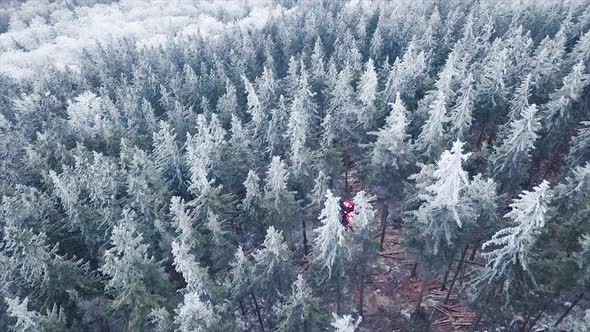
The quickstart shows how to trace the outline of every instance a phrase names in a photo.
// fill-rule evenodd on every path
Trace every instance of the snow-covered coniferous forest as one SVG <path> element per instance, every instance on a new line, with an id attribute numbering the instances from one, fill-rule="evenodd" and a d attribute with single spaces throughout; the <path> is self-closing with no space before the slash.
<path id="1" fill-rule="evenodd" d="M 590 331 L 590 2 L 582 0 L 438 0 L 418 1 L 354 0 L 9 0 L 0 2 L 0 331 L 9 331 L 477 331 Z M 343 200 L 354 202 L 354 211 L 345 210 Z"/>

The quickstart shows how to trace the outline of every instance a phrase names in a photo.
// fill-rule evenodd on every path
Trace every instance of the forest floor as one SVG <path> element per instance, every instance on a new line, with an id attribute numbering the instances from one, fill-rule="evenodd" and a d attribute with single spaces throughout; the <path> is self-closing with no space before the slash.
<path id="1" fill-rule="evenodd" d="M 374 273 L 365 287 L 364 319 L 361 329 L 367 331 L 426 331 L 427 326 L 414 323 L 410 324 L 411 315 L 414 310 L 420 291 L 422 279 L 410 277 L 415 262 L 406 255 L 403 245 L 402 231 L 398 224 L 387 227 L 383 250 L 380 254 L 375 266 Z M 447 292 L 441 290 L 441 284 L 439 280 L 434 279 L 425 289 L 422 305 L 423 311 L 432 323 L 429 331 L 436 332 L 465 331 L 471 324 L 475 315 L 459 298 L 454 291 L 451 295 L 451 300 L 448 306 L 441 305 Z"/>
<path id="2" fill-rule="evenodd" d="M 426 287 L 422 303 L 423 312 L 427 316 L 420 322 L 411 320 L 419 295 L 422 282 L 420 278 L 412 277 L 412 272 L 415 262 L 413 258 L 408 255 L 403 244 L 402 225 L 399 221 L 400 209 L 399 202 L 389 202 L 389 216 L 384 238 L 383 249 L 373 267 L 373 273 L 365 286 L 364 292 L 363 321 L 360 327 L 362 331 L 394 331 L 398 332 L 415 331 L 446 332 L 467 330 L 475 318 L 475 313 L 463 303 L 455 291 L 451 294 L 449 305 L 442 305 L 447 292 L 441 289 L 441 282 L 435 278 Z M 352 169 L 349 178 L 349 187 L 351 198 L 357 191 L 364 190 L 371 191 L 364 182 L 360 180 Z M 378 201 L 373 204 L 378 211 L 378 220 L 382 220 L 383 201 Z M 470 270 L 468 266 L 462 273 L 457 281 L 457 287 L 462 282 L 461 278 Z M 357 289 L 355 296 L 355 303 L 359 303 L 360 295 Z M 432 322 L 428 328 L 427 320 Z"/>

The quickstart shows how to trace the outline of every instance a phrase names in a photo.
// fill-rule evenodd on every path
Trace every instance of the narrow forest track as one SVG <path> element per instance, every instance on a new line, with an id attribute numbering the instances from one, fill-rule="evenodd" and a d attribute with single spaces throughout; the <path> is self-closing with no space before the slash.
<path id="1" fill-rule="evenodd" d="M 363 322 L 360 327 L 362 331 L 419 331 L 412 328 L 411 315 L 415 307 L 422 283 L 420 278 L 412 278 L 411 274 L 415 261 L 406 251 L 404 245 L 402 223 L 393 221 L 400 220 L 400 202 L 387 202 L 389 211 L 383 246 L 383 251 L 380 251 L 377 259 L 371 270 L 372 274 L 365 284 L 363 309 L 364 313 Z M 451 293 L 449 305 L 442 305 L 447 292 L 440 290 L 442 286 L 438 279 L 434 278 L 425 291 L 422 307 L 427 316 L 431 318 L 430 332 L 466 331 L 476 316 L 461 299 L 455 290 Z M 349 173 L 347 193 L 352 197 L 359 191 L 364 190 L 375 195 L 365 182 L 357 176 L 354 166 Z M 373 205 L 378 212 L 376 220 L 382 221 L 384 201 L 377 198 Z M 357 304 L 360 299 L 360 293 L 357 288 L 354 298 Z M 459 278 L 466 274 L 464 270 Z"/>

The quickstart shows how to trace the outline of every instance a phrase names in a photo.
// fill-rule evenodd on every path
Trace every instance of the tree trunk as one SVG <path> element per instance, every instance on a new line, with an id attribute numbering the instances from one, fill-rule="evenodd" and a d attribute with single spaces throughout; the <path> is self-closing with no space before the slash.
<path id="1" fill-rule="evenodd" d="M 418 262 L 416 261 L 413 266 L 411 271 L 410 278 L 416 278 L 417 274 L 417 270 Z"/>
<path id="2" fill-rule="evenodd" d="M 414 311 L 414 316 L 418 316 L 421 311 L 421 304 L 423 299 L 425 288 L 427 287 L 430 277 L 430 273 L 426 271 L 425 271 L 423 280 L 421 284 L 421 288 L 418 297 Z"/>
<path id="3" fill-rule="evenodd" d="M 265 331 L 262 317 L 261 316 L 260 309 L 255 295 L 254 294 L 253 290 L 251 288 L 250 293 L 250 294 L 253 300 L 255 307 L 255 309 L 257 316 L 261 329 L 262 332 L 264 332 Z"/>
<path id="4" fill-rule="evenodd" d="M 473 261 L 474 261 L 476 255 L 479 247 L 480 246 L 479 243 L 474 244 L 474 245 L 468 260 L 472 262 Z M 463 268 L 461 271 L 461 285 L 462 285 L 464 280 L 464 276 L 466 272 L 467 265 L 465 264 L 464 263 Z"/>
<path id="5" fill-rule="evenodd" d="M 359 316 L 364 316 L 363 310 L 364 302 L 364 287 L 365 282 L 364 269 L 362 269 L 363 271 L 361 273 L 359 285 L 360 288 L 359 292 L 360 294 L 359 295 L 358 312 Z"/>
<path id="6" fill-rule="evenodd" d="M 468 248 L 466 245 L 462 253 L 461 258 L 458 265 L 450 285 L 447 294 L 443 303 L 446 304 L 448 303 L 449 299 L 455 283 L 459 274 L 461 271 Z"/>
<path id="7" fill-rule="evenodd" d="M 306 225 L 305 220 L 302 220 L 302 227 L 303 239 L 304 255 L 307 256 L 308 256 L 308 243 L 306 231 Z"/>
<path id="8" fill-rule="evenodd" d="M 348 173 L 349 169 L 348 168 L 347 154 L 345 150 L 344 154 L 344 158 L 345 174 L 345 186 L 344 191 L 348 196 L 349 190 Z"/>
<path id="9" fill-rule="evenodd" d="M 343 280 L 341 278 L 337 284 L 337 297 L 336 310 L 337 314 L 339 314 L 341 313 L 342 303 L 342 296 L 343 298 L 342 289 L 342 284 Z"/>
<path id="10" fill-rule="evenodd" d="M 380 241 L 380 251 L 384 251 L 384 242 L 386 229 L 387 223 L 388 210 L 388 206 L 387 203 L 384 203 L 383 211 L 382 216 L 382 227 Z"/>
<path id="11" fill-rule="evenodd" d="M 239 307 L 242 315 L 245 316 L 246 314 L 246 312 L 244 308 L 243 301 L 241 300 L 239 300 Z"/>
<path id="12" fill-rule="evenodd" d="M 524 321 L 521 329 L 520 332 L 526 332 L 527 328 L 529 324 L 528 324 L 530 320 L 531 316 L 530 313 L 527 313 L 526 317 Z"/>
<path id="13" fill-rule="evenodd" d="M 557 327 L 562 321 L 565 317 L 567 317 L 571 311 L 577 304 L 580 301 L 584 295 L 584 293 L 581 293 L 570 305 L 566 310 L 558 319 L 554 324 L 553 327 Z"/>
<path id="14" fill-rule="evenodd" d="M 475 322 L 471 325 L 470 330 L 470 332 L 475 332 L 484 315 L 484 309 L 481 309 L 488 305 L 495 291 L 495 286 L 494 284 L 489 292 L 486 297 L 483 304 L 479 309 L 477 312 L 476 318 Z"/>
<path id="15" fill-rule="evenodd" d="M 442 291 L 446 290 L 446 286 L 450 272 L 450 271 L 452 267 L 454 258 L 455 258 L 455 254 L 453 254 L 453 256 L 446 271 L 442 281 L 440 290 Z"/>

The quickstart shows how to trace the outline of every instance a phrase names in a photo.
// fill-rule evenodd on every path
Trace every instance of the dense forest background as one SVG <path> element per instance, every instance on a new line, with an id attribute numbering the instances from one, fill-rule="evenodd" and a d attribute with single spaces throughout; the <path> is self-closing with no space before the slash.
<path id="1" fill-rule="evenodd" d="M 546 315 L 557 315 L 563 329 L 590 332 L 590 325 L 570 311 L 586 307 L 590 282 L 590 8 L 588 1 L 293 1 L 157 1 L 41 0 L 5 2 L 0 8 L 0 331 L 340 331 L 369 330 L 370 318 L 363 319 L 363 290 L 372 275 L 386 227 L 401 227 L 405 252 L 414 262 L 411 273 L 422 284 L 412 316 L 402 321 L 404 331 L 427 331 L 431 312 L 421 306 L 424 289 L 432 279 L 444 280 L 476 314 L 472 331 L 503 327 L 510 331 L 529 331 Z M 355 199 L 353 231 L 341 226 L 339 198 Z M 459 286 L 454 280 L 467 261 L 480 260 Z M 351 188 L 352 180 L 362 184 L 360 190 Z"/>

